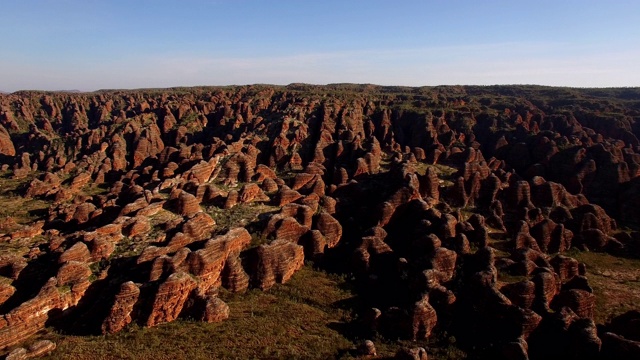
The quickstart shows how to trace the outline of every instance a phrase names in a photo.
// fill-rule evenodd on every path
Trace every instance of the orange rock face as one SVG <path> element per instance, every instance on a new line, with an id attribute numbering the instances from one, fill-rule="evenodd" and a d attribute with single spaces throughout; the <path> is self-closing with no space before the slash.
<path id="1" fill-rule="evenodd" d="M 271 217 L 269 223 L 263 232 L 264 236 L 272 236 L 277 239 L 294 243 L 298 243 L 302 236 L 308 232 L 309 228 L 301 224 L 294 218 L 283 214 L 279 214 Z"/>
<path id="2" fill-rule="evenodd" d="M 238 254 L 230 254 L 227 258 L 222 275 L 222 286 L 234 293 L 243 292 L 249 287 L 250 278 L 242 266 L 242 262 Z"/>
<path id="3" fill-rule="evenodd" d="M 62 264 L 70 261 L 85 262 L 89 261 L 91 258 L 91 254 L 86 244 L 82 242 L 77 242 L 63 253 L 60 256 L 58 262 Z"/>
<path id="4" fill-rule="evenodd" d="M 291 203 L 303 197 L 302 196 L 301 194 L 294 190 L 289 189 L 285 187 L 282 187 L 279 191 L 277 195 L 278 201 L 278 206 L 283 206 L 287 204 Z"/>
<path id="5" fill-rule="evenodd" d="M 120 286 L 120 290 L 116 296 L 115 301 L 106 319 L 103 321 L 101 329 L 103 334 L 110 334 L 115 333 L 121 330 L 132 321 L 132 313 L 134 306 L 140 297 L 140 288 L 130 281 L 124 283 Z"/>
<path id="6" fill-rule="evenodd" d="M 186 192 L 182 191 L 178 197 L 176 206 L 178 214 L 186 217 L 190 217 L 203 210 L 199 207 L 199 203 L 196 197 Z"/>
<path id="7" fill-rule="evenodd" d="M 268 245 L 262 245 L 258 247 L 257 253 L 256 276 L 255 281 L 257 287 L 263 290 L 267 290 L 277 283 L 284 283 L 290 279 L 296 271 L 300 269 L 304 264 L 304 254 L 303 247 L 285 240 L 277 240 Z"/>
<path id="8" fill-rule="evenodd" d="M 154 299 L 150 316 L 145 325 L 151 327 L 163 323 L 172 321 L 176 319 L 182 310 L 188 298 L 197 285 L 196 281 L 188 274 L 183 272 L 179 272 L 173 274 L 163 283 L 159 287 Z"/>
<path id="9" fill-rule="evenodd" d="M 187 172 L 188 176 L 195 178 L 199 184 L 204 184 L 210 179 L 217 164 L 218 160 L 217 158 L 213 158 L 208 162 L 204 161 L 200 161 L 199 163 L 195 165 Z"/>
<path id="10" fill-rule="evenodd" d="M 212 296 L 207 298 L 205 306 L 205 310 L 203 314 L 202 321 L 211 323 L 220 322 L 227 319 L 229 316 L 229 306 L 225 302 L 220 299 Z"/>
<path id="11" fill-rule="evenodd" d="M 198 213 L 192 218 L 188 220 L 183 224 L 182 228 L 182 232 L 187 236 L 191 238 L 196 241 L 203 240 L 209 237 L 211 233 L 215 226 L 215 222 L 207 213 L 201 212 L 203 213 Z"/>
<path id="12" fill-rule="evenodd" d="M 189 272 L 199 279 L 199 289 L 206 290 L 212 286 L 219 286 L 222 282 L 222 272 L 229 257 L 240 252 L 249 245 L 251 241 L 251 237 L 245 228 L 236 228 L 231 230 L 226 234 L 209 240 L 202 249 L 190 253 L 185 261 L 188 266 Z"/>
<path id="13" fill-rule="evenodd" d="M 329 248 L 335 247 L 341 239 L 342 235 L 342 226 L 336 219 L 326 212 L 322 212 L 317 216 L 316 223 L 315 227 L 320 231 L 325 238 L 327 244 Z"/>
<path id="14" fill-rule="evenodd" d="M 55 278 L 51 278 L 34 298 L 23 303 L 3 316 L 0 322 L 0 348 L 4 348 L 20 342 L 32 335 L 43 328 L 49 319 L 52 310 L 62 311 L 77 304 L 84 294 L 87 287 L 88 283 L 74 285 L 71 290 L 66 291 L 62 291 L 55 286 L 59 281 Z"/>
<path id="15" fill-rule="evenodd" d="M 427 339 L 431 334 L 431 332 L 437 323 L 437 315 L 435 309 L 429 304 L 428 297 L 425 297 L 415 304 L 413 312 L 412 321 L 413 339 Z"/>
<path id="16" fill-rule="evenodd" d="M 1 155 L 10 156 L 15 156 L 16 154 L 15 148 L 13 143 L 6 129 L 1 125 L 0 126 L 0 153 Z"/>
<path id="17" fill-rule="evenodd" d="M 238 195 L 238 199 L 240 203 L 246 203 L 254 201 L 267 201 L 270 199 L 262 191 L 259 186 L 255 183 L 250 183 L 252 184 L 247 184 L 243 186 Z"/>
<path id="18" fill-rule="evenodd" d="M 16 290 L 12 285 L 6 284 L 2 283 L 4 284 L 0 284 L 0 305 L 2 304 L 14 294 Z"/>

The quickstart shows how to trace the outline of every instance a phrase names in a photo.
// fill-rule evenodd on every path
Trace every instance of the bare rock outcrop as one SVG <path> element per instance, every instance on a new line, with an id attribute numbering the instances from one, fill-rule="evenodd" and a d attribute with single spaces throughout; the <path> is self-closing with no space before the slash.
<path id="1" fill-rule="evenodd" d="M 277 240 L 267 245 L 262 245 L 257 248 L 257 263 L 254 265 L 255 269 L 255 283 L 257 287 L 263 290 L 267 290 L 277 283 L 284 283 L 290 279 L 296 271 L 298 271 L 304 264 L 304 254 L 303 247 L 285 240 Z"/>
<path id="2" fill-rule="evenodd" d="M 335 247 L 341 239 L 342 235 L 342 225 L 332 216 L 328 213 L 322 212 L 315 218 L 315 227 L 324 237 L 329 248 Z"/>
<path id="3" fill-rule="evenodd" d="M 129 281 L 122 284 L 118 293 L 115 298 L 115 301 L 109 312 L 107 318 L 103 321 L 101 329 L 103 334 L 111 334 L 120 331 L 132 321 L 132 314 L 134 307 L 138 301 L 140 293 L 139 287 L 131 281 Z"/>
<path id="4" fill-rule="evenodd" d="M 437 315 L 435 309 L 429 303 L 429 296 L 424 296 L 421 300 L 416 303 L 413 310 L 412 319 L 412 323 L 413 339 L 428 339 L 437 322 Z"/>
<path id="5" fill-rule="evenodd" d="M 195 280 L 188 274 L 183 272 L 178 272 L 171 275 L 165 282 L 160 285 L 154 298 L 149 318 L 145 324 L 150 327 L 155 326 L 161 323 L 169 322 L 175 320 L 179 315 L 192 291 L 196 288 L 197 284 Z"/>
<path id="6" fill-rule="evenodd" d="M 207 241 L 203 248 L 193 252 L 189 253 L 185 263 L 188 267 L 189 273 L 195 276 L 198 280 L 198 286 L 201 291 L 205 291 L 213 286 L 220 286 L 222 283 L 222 273 L 228 258 L 238 253 L 248 246 L 251 241 L 251 237 L 245 228 L 235 228 L 223 235 L 219 236 Z"/>
<path id="7" fill-rule="evenodd" d="M 205 309 L 202 316 L 202 321 L 210 323 L 220 322 L 226 320 L 229 316 L 229 306 L 223 301 L 217 297 L 211 295 L 206 298 L 205 303 Z"/>
<path id="8" fill-rule="evenodd" d="M 0 155 L 3 155 L 12 157 L 16 155 L 15 147 L 13 143 L 7 130 L 0 124 Z"/>
<path id="9" fill-rule="evenodd" d="M 416 348 L 403 348 L 397 351 L 394 357 L 395 360 L 428 360 L 428 354 L 426 350 L 421 347 Z"/>
<path id="10" fill-rule="evenodd" d="M 203 212 L 197 213 L 191 218 L 185 222 L 182 226 L 182 233 L 189 237 L 195 241 L 198 241 L 206 239 L 210 236 L 215 226 L 215 222 L 211 216 Z"/>
<path id="11" fill-rule="evenodd" d="M 183 216 L 187 217 L 191 217 L 202 210 L 199 205 L 199 203 L 196 197 L 189 193 L 182 190 L 176 198 L 176 207 L 177 213 Z"/>

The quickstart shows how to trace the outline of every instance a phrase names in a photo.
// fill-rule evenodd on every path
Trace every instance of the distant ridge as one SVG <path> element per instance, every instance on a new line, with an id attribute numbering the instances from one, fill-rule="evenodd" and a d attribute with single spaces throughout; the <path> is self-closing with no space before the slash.
<path id="1" fill-rule="evenodd" d="M 49 90 L 27 89 L 17 90 L 12 92 L 0 91 L 0 94 L 7 95 L 11 94 L 18 95 L 27 95 L 36 93 L 51 94 L 59 93 L 66 94 L 93 94 L 135 92 L 192 92 L 209 91 L 218 89 L 234 90 L 240 88 L 275 88 L 299 91 L 312 91 L 316 90 L 333 91 L 345 91 L 394 93 L 398 92 L 417 93 L 429 90 L 446 89 L 455 89 L 475 92 L 490 91 L 506 91 L 512 94 L 526 92 L 544 90 L 556 90 L 585 92 L 595 94 L 608 91 L 621 92 L 627 92 L 626 96 L 630 99 L 640 100 L 640 87 L 631 87 L 627 86 L 617 87 L 576 87 L 527 84 L 461 85 L 434 85 L 414 86 L 392 85 L 379 85 L 368 83 L 336 83 L 324 84 L 292 83 L 285 85 L 256 83 L 258 84 L 208 85 L 163 87 L 153 88 L 106 88 L 94 90 L 80 90 L 76 89 L 64 90 Z"/>
<path id="2" fill-rule="evenodd" d="M 84 91 L 75 89 L 70 89 L 72 90 L 53 90 L 49 92 L 56 93 L 84 93 L 88 91 Z"/>
<path id="3" fill-rule="evenodd" d="M 67 90 L 47 90 L 27 89 L 20 89 L 22 90 L 18 90 L 11 92 L 4 91 L 0 90 L 0 94 L 15 94 L 36 93 L 72 93 L 77 94 L 84 93 L 88 93 L 91 91 L 84 91 L 75 89 Z"/>

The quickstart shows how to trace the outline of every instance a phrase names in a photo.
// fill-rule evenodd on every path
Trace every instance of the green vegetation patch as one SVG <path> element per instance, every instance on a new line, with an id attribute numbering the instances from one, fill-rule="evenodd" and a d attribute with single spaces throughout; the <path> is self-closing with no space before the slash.
<path id="1" fill-rule="evenodd" d="M 103 195 L 108 193 L 109 191 L 108 184 L 99 184 L 91 183 L 91 184 L 84 186 L 81 190 L 84 195 L 91 196 Z"/>
<path id="2" fill-rule="evenodd" d="M 253 203 L 246 203 L 238 204 L 230 209 L 224 209 L 214 206 L 206 206 L 205 211 L 216 221 L 216 233 L 226 233 L 230 228 L 237 227 L 247 227 L 250 232 L 252 231 L 250 224 L 262 220 L 260 215 L 280 210 L 280 207 L 272 206 L 262 203 L 251 202 Z"/>
<path id="3" fill-rule="evenodd" d="M 24 225 L 30 225 L 34 222 L 40 219 L 49 208 L 50 202 L 39 199 L 32 198 L 28 199 L 23 197 L 22 193 L 28 185 L 38 174 L 33 173 L 22 179 L 15 179 L 11 178 L 11 172 L 5 172 L 0 175 L 0 219 L 8 217 L 12 217 L 16 223 Z"/>

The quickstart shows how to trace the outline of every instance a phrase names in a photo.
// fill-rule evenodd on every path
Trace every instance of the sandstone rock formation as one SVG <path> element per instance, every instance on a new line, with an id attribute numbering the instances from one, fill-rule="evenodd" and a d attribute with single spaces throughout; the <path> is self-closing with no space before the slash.
<path id="1" fill-rule="evenodd" d="M 121 330 L 132 321 L 132 313 L 135 305 L 139 298 L 140 288 L 130 281 L 122 284 L 119 292 L 116 296 L 114 303 L 107 318 L 103 321 L 102 328 L 102 332 L 105 334 L 115 333 Z"/>
<path id="2" fill-rule="evenodd" d="M 225 321 L 233 310 L 218 295 L 218 291 L 243 292 L 252 287 L 266 291 L 291 279 L 309 260 L 309 266 L 345 275 L 359 297 L 353 309 L 363 321 L 349 329 L 360 340 L 374 336 L 431 341 L 445 332 L 459 340 L 455 344 L 481 358 L 636 358 L 639 338 L 637 318 L 630 313 L 607 324 L 596 324 L 603 288 L 592 282 L 590 266 L 579 250 L 629 257 L 640 257 L 638 224 L 640 160 L 637 89 L 576 89 L 529 87 L 465 87 L 403 88 L 343 84 L 320 86 L 293 84 L 286 86 L 249 86 L 149 91 L 105 91 L 83 94 L 24 92 L 0 95 L 0 163 L 4 198 L 17 199 L 18 206 L 8 206 L 0 224 L 0 349 L 7 350 L 47 326 L 76 328 L 83 324 L 97 333 L 112 334 L 134 322 L 151 327 L 183 316 L 208 322 Z M 11 351 L 14 358 L 35 356 L 52 351 L 56 344 L 39 343 Z M 425 348 L 398 350 L 396 358 L 426 359 Z M 377 356 L 375 346 L 366 342 L 359 350 L 363 356 Z"/>

